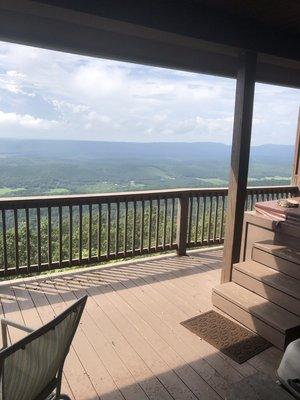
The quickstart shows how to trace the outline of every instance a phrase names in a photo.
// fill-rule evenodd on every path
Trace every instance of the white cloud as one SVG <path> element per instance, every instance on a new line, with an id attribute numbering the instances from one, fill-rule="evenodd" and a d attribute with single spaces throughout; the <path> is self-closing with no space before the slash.
<path id="1" fill-rule="evenodd" d="M 230 143 L 232 135 L 235 89 L 235 80 L 212 77 L 203 75 L 98 59 L 0 42 L 0 120 L 1 127 L 5 123 L 10 129 L 1 129 L 0 134 L 18 137 L 42 136 L 52 138 L 138 141 L 194 141 L 205 140 Z M 253 127 L 253 143 L 294 143 L 298 107 L 300 103 L 299 90 L 256 84 L 256 90 Z"/>
<path id="2" fill-rule="evenodd" d="M 25 75 L 21 73 L 14 70 L 9 70 L 8 72 L 7 70 L 7 75 L 14 78 L 21 78 L 21 79 L 25 78 Z"/>
<path id="3" fill-rule="evenodd" d="M 59 100 L 55 99 L 51 101 L 55 109 L 63 112 L 68 111 L 70 111 L 77 114 L 78 113 L 83 113 L 89 110 L 89 107 L 83 104 L 74 104 L 63 100 Z"/>
<path id="4" fill-rule="evenodd" d="M 213 132 L 220 131 L 228 133 L 232 131 L 233 123 L 233 117 L 215 118 L 205 118 L 198 116 L 196 119 L 197 127 L 204 130 L 209 132 Z"/>
<path id="5" fill-rule="evenodd" d="M 87 119 L 91 121 L 95 121 L 107 123 L 111 121 L 111 120 L 108 116 L 99 114 L 94 111 L 93 112 L 89 112 L 87 116 Z"/>
<path id="6" fill-rule="evenodd" d="M 32 97 L 34 97 L 34 93 L 25 91 L 22 83 L 25 81 L 26 77 L 23 73 L 18 72 L 14 70 L 8 70 L 10 71 L 6 71 L 6 73 L 0 74 L 0 89 L 3 89 L 15 94 L 21 94 L 26 95 Z"/>
<path id="7" fill-rule="evenodd" d="M 8 126 L 12 126 L 24 128 L 28 128 L 46 130 L 53 128 L 57 125 L 57 121 L 51 120 L 47 120 L 40 118 L 36 118 L 31 115 L 27 114 L 23 115 L 11 112 L 10 113 L 6 113 L 0 110 L 0 125 L 3 127 Z"/>

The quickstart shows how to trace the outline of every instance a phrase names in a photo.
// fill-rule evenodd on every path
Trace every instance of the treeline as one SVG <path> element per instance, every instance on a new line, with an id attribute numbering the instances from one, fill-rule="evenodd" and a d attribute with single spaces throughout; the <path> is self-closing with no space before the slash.
<path id="1" fill-rule="evenodd" d="M 129 191 L 169 188 L 192 187 L 224 187 L 228 186 L 229 164 L 228 159 L 211 155 L 209 159 L 185 157 L 181 159 L 168 157 L 164 158 L 150 158 L 144 159 L 140 157 L 130 158 L 123 156 L 112 159 L 96 159 L 88 160 L 74 157 L 70 159 L 24 158 L 13 156 L 0 157 L 0 196 L 20 196 L 68 193 L 72 194 Z M 252 186 L 261 185 L 273 185 L 288 184 L 288 180 L 291 173 L 291 166 L 285 162 L 280 163 L 277 159 L 272 160 L 266 159 L 266 161 L 252 162 L 249 175 L 252 179 L 248 184 Z"/>

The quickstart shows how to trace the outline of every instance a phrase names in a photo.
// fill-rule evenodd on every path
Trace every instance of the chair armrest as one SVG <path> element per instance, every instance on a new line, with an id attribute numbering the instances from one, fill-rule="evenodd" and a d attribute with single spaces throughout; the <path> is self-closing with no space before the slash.
<path id="1" fill-rule="evenodd" d="M 1 318 L 1 327 L 3 346 L 4 348 L 8 346 L 7 331 L 7 327 L 10 326 L 24 331 L 28 333 L 30 333 L 34 331 L 34 329 L 27 327 L 23 325 L 7 319 L 3 318 Z"/>

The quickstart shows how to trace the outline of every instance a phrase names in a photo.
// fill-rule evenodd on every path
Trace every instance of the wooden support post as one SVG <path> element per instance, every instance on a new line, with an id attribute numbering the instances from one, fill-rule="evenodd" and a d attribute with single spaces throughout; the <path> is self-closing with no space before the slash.
<path id="1" fill-rule="evenodd" d="M 177 234 L 176 238 L 177 244 L 177 255 L 182 256 L 186 255 L 187 234 L 188 222 L 189 200 L 189 198 L 188 193 L 182 193 L 179 199 L 177 214 Z"/>
<path id="2" fill-rule="evenodd" d="M 222 273 L 221 282 L 227 282 L 231 280 L 232 268 L 233 264 L 239 261 L 243 222 L 244 208 L 247 192 L 247 184 L 250 148 L 253 109 L 255 84 L 257 53 L 246 51 L 240 54 L 240 63 L 237 75 L 235 105 L 233 135 L 232 144 L 230 177 L 229 181 L 227 213 Z"/>
<path id="3" fill-rule="evenodd" d="M 294 159 L 293 164 L 292 183 L 292 185 L 298 186 L 300 190 L 300 109 L 299 107 L 298 122 L 297 132 L 296 136 L 295 147 Z"/>

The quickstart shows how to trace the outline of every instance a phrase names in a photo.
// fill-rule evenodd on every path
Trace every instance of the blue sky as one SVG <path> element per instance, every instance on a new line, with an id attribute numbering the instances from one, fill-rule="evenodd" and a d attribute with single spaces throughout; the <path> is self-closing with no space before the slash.
<path id="1" fill-rule="evenodd" d="M 235 80 L 204 75 L 93 58 L 8 43 L 0 42 L 0 136 L 19 138 L 136 141 L 150 142 L 155 141 L 209 141 L 231 143 L 235 85 Z M 300 90 L 268 85 L 256 84 L 252 145 L 272 143 L 281 144 L 294 144 L 298 110 L 300 104 Z"/>

